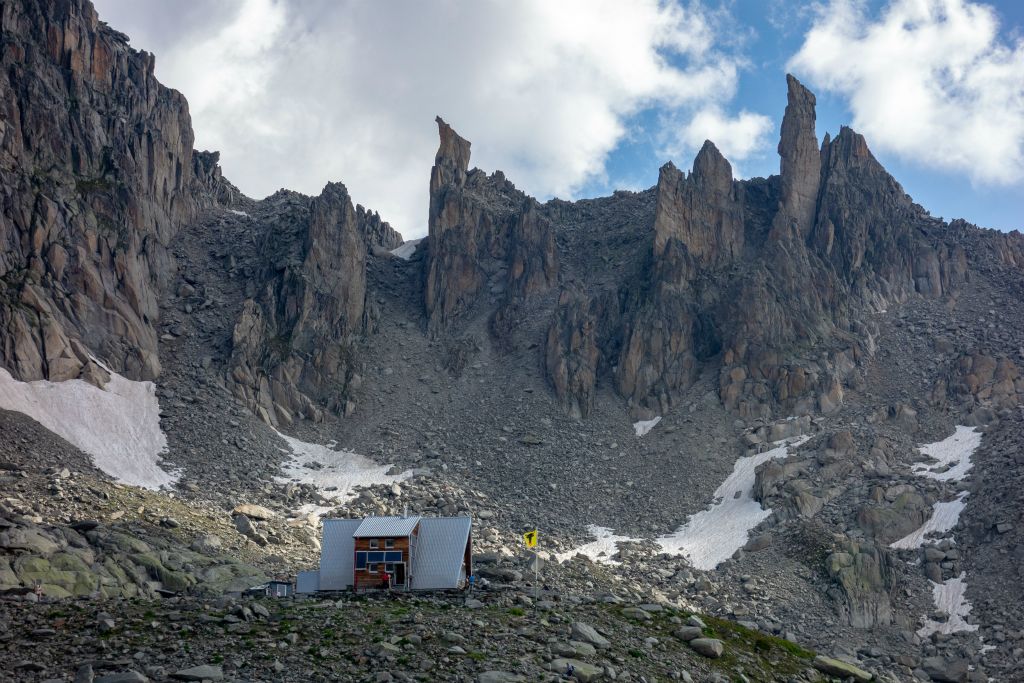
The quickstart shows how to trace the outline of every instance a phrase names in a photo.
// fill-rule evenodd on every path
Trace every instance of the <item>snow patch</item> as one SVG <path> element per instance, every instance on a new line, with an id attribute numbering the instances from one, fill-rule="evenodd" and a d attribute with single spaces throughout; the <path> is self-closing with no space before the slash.
<path id="1" fill-rule="evenodd" d="M 656 541 L 666 553 L 685 556 L 696 569 L 710 570 L 731 556 L 748 541 L 748 532 L 770 516 L 772 510 L 763 508 L 759 502 L 753 499 L 752 491 L 757 467 L 770 460 L 788 457 L 791 448 L 796 448 L 809 440 L 810 436 L 803 436 L 765 452 L 740 458 L 736 462 L 732 473 L 713 493 L 717 501 L 706 510 L 693 515 L 686 524 L 678 528 L 674 533 L 660 537 Z"/>
<path id="2" fill-rule="evenodd" d="M 633 424 L 633 427 L 638 438 L 642 437 L 648 433 L 660 422 L 662 418 L 660 415 L 650 420 L 643 421 L 639 421 Z"/>
<path id="3" fill-rule="evenodd" d="M 965 596 L 967 586 L 964 572 L 957 577 L 949 579 L 942 583 L 931 582 L 933 589 L 933 599 L 938 612 L 947 614 L 948 618 L 944 621 L 938 621 L 927 619 L 925 625 L 916 632 L 921 637 L 927 637 L 936 632 L 947 634 L 964 631 L 971 632 L 978 630 L 979 625 L 967 623 L 966 619 L 971 611 L 972 606 Z"/>
<path id="4" fill-rule="evenodd" d="M 411 258 L 417 247 L 423 238 L 407 241 L 398 247 L 390 251 L 390 253 L 404 260 L 408 260 Z"/>
<path id="5" fill-rule="evenodd" d="M 936 502 L 933 506 L 933 512 L 931 516 L 921 527 L 904 537 L 889 545 L 895 549 L 914 549 L 922 546 L 930 534 L 935 534 L 939 535 L 949 531 L 955 527 L 966 504 L 964 500 L 969 493 L 963 491 L 955 500 L 946 502 Z"/>
<path id="6" fill-rule="evenodd" d="M 160 410 L 154 383 L 131 381 L 111 371 L 109 380 L 102 389 L 80 379 L 57 382 L 42 380 L 27 382 L 16 381 L 5 369 L 0 368 L 0 408 L 23 413 L 89 455 L 97 468 L 123 483 L 150 489 L 172 485 L 180 475 L 163 470 L 159 465 L 167 448 L 166 437 L 160 428 L 159 417 Z"/>
<path id="7" fill-rule="evenodd" d="M 232 209 L 228 209 L 228 212 L 238 216 L 247 217 L 249 217 L 249 214 L 243 211 Z"/>
<path id="8" fill-rule="evenodd" d="M 387 474 L 392 465 L 381 465 L 367 457 L 345 449 L 335 450 L 331 447 L 333 443 L 327 445 L 311 444 L 278 432 L 278 436 L 289 446 L 281 451 L 292 454 L 290 459 L 281 466 L 285 476 L 275 478 L 280 483 L 296 482 L 315 485 L 325 497 L 334 499 L 339 505 L 357 496 L 354 488 L 405 481 L 415 473 L 409 470 L 393 475 Z M 304 513 L 322 514 L 331 508 L 314 507 Z"/>
<path id="9" fill-rule="evenodd" d="M 931 464 L 925 463 L 916 463 L 912 470 L 918 475 L 942 481 L 962 481 L 972 467 L 971 457 L 981 443 L 982 434 L 975 427 L 957 426 L 953 435 L 939 442 L 924 445 L 919 448 L 919 452 L 935 461 Z"/>
<path id="10" fill-rule="evenodd" d="M 613 566 L 617 566 L 622 563 L 611 558 L 618 552 L 618 544 L 622 542 L 628 542 L 637 540 L 630 537 L 614 535 L 612 529 L 595 525 L 588 525 L 588 531 L 596 540 L 592 542 L 565 552 L 555 554 L 556 561 L 560 563 L 567 561 L 578 555 L 583 555 L 589 558 L 594 562 Z"/>
<path id="11" fill-rule="evenodd" d="M 953 435 L 941 441 L 921 446 L 919 451 L 933 460 L 933 463 L 916 463 L 912 469 L 916 475 L 943 481 L 963 481 L 972 466 L 971 457 L 981 443 L 981 433 L 972 427 L 957 426 Z M 967 623 L 966 619 L 972 608 L 965 596 L 967 587 L 964 572 L 957 577 L 941 583 L 932 582 L 934 603 L 937 611 L 948 615 L 945 621 L 927 619 L 924 626 L 916 632 L 920 637 L 927 637 L 936 632 L 947 634 L 964 631 L 971 632 L 979 630 L 977 625 Z M 921 547 L 929 534 L 941 534 L 954 529 L 966 505 L 965 500 L 969 492 L 963 491 L 952 501 L 934 503 L 932 515 L 923 526 L 890 546 L 899 549 L 913 549 Z"/>

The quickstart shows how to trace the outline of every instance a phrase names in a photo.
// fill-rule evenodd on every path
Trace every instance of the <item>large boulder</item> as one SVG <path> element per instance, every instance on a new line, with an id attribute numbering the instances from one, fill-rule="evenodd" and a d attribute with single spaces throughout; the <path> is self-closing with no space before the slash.
<path id="1" fill-rule="evenodd" d="M 814 668 L 830 676 L 833 676 L 842 680 L 847 680 L 851 679 L 860 683 L 866 683 L 873 679 L 873 675 L 852 664 L 837 659 L 831 658 L 821 655 L 817 655 L 813 661 Z"/>
<path id="2" fill-rule="evenodd" d="M 602 636 L 591 626 L 583 622 L 574 622 L 571 626 L 571 639 L 577 641 L 588 643 L 600 649 L 605 649 L 610 646 L 610 642 Z"/>
<path id="3" fill-rule="evenodd" d="M 715 659 L 720 658 L 724 652 L 724 643 L 720 640 L 712 638 L 707 638 L 703 637 L 690 640 L 688 643 L 693 650 L 705 657 Z"/>

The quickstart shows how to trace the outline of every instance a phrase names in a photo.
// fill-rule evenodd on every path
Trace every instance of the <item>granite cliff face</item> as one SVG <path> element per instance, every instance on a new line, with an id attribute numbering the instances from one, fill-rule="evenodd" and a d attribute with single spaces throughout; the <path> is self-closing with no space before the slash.
<path id="1" fill-rule="evenodd" d="M 191 220 L 199 209 L 232 192 L 220 177 L 215 155 L 194 153 L 188 106 L 182 95 L 159 84 L 153 75 L 154 56 L 129 48 L 126 37 L 100 23 L 90 2 L 70 0 L 62 2 L 4 2 L 0 7 L 3 52 L 0 56 L 5 77 L 0 83 L 0 171 L 0 355 L 4 366 L 20 379 L 66 379 L 83 376 L 100 380 L 103 373 L 89 358 L 95 355 L 131 378 L 153 379 L 161 372 L 154 326 L 160 316 L 156 295 L 175 269 L 167 248 L 179 225 Z"/>

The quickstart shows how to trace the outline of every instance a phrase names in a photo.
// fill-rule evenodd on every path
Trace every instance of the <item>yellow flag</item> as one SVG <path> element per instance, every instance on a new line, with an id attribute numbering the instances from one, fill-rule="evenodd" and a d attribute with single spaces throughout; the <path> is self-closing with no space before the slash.
<path id="1" fill-rule="evenodd" d="M 531 548 L 536 547 L 538 540 L 538 531 L 534 529 L 523 534 L 523 537 L 526 547 Z"/>

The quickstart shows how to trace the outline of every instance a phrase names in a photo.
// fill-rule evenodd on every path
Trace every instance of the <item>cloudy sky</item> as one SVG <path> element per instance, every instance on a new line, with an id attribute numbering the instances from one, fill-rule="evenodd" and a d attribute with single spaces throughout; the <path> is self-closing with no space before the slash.
<path id="1" fill-rule="evenodd" d="M 316 195 L 328 180 L 344 181 L 356 201 L 377 210 L 409 239 L 426 233 L 427 184 L 438 137 L 433 117 L 439 114 L 472 143 L 473 166 L 501 170 L 523 190 L 542 199 L 599 196 L 618 188 L 639 189 L 653 185 L 665 160 L 687 168 L 706 137 L 714 141 L 732 163 L 738 178 L 778 173 L 777 137 L 785 102 L 785 72 L 790 71 L 818 94 L 818 137 L 847 123 L 866 136 L 869 146 L 916 200 L 938 217 L 964 217 L 986 227 L 1024 230 L 1024 3 L 1014 0 L 828 0 L 802 3 L 784 0 L 707 0 L 699 3 L 668 0 L 457 0 L 217 0 L 94 0 L 102 19 L 130 36 L 133 46 L 156 53 L 157 77 L 189 98 L 198 148 L 220 150 L 225 176 L 256 199 L 285 187 Z"/>

